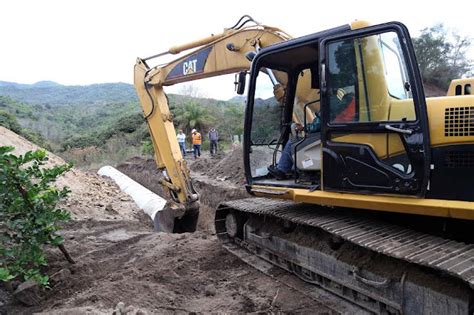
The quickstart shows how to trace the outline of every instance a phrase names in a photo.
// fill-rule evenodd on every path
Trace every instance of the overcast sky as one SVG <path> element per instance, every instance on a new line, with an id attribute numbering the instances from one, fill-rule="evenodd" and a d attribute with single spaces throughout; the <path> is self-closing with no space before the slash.
<path id="1" fill-rule="evenodd" d="M 261 23 L 281 28 L 293 36 L 300 36 L 351 22 L 356 19 L 369 21 L 375 24 L 395 20 L 405 23 L 413 36 L 418 36 L 420 29 L 442 22 L 462 35 L 474 37 L 474 25 L 472 21 L 473 1 L 465 0 L 444 3 L 412 0 L 382 1 L 361 1 L 349 0 L 327 1 L 287 1 L 239 0 L 235 1 L 201 0 L 190 1 L 176 0 L 154 1 L 128 0 L 69 0 L 2 0 L 0 4 L 0 80 L 24 83 L 32 83 L 43 80 L 49 80 L 68 85 L 83 85 L 108 82 L 120 82 L 133 83 L 133 66 L 137 56 L 146 57 L 166 50 L 171 46 L 195 40 L 222 31 L 224 27 L 231 27 L 243 14 L 248 14 Z M 233 78 L 211 79 L 196 85 L 202 95 L 219 99 L 228 99 L 235 95 L 233 91 Z M 178 92 L 183 87 L 177 86 L 171 92 Z"/>

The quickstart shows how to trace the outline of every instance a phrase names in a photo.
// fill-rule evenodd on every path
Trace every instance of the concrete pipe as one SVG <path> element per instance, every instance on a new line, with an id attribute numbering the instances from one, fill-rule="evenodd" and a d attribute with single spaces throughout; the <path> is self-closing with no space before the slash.
<path id="1" fill-rule="evenodd" d="M 167 201 L 163 198 L 141 185 L 111 166 L 105 166 L 99 169 L 98 174 L 102 176 L 107 176 L 114 180 L 123 192 L 127 193 L 132 198 L 139 208 L 143 210 L 152 220 L 156 224 L 155 217 L 157 220 L 157 214 L 164 209 Z"/>

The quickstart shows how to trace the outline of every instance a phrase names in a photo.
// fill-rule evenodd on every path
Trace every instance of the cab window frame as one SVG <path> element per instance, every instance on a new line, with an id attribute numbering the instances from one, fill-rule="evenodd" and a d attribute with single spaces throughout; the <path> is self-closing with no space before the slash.
<path id="1" fill-rule="evenodd" d="M 379 38 L 380 42 L 380 45 L 383 58 L 384 65 L 387 69 L 386 64 L 387 64 L 384 51 L 384 47 L 390 52 L 392 52 L 396 56 L 398 63 L 399 70 L 402 77 L 405 81 L 406 83 L 407 76 L 406 69 L 402 66 L 405 62 L 403 58 L 402 57 L 404 56 L 400 56 L 400 51 L 395 50 L 394 48 L 390 46 L 381 38 Z M 394 98 L 399 100 L 403 99 L 407 99 L 410 97 L 401 98 L 393 94 L 390 89 L 390 84 L 387 84 L 388 92 L 390 96 Z M 407 94 L 407 92 L 404 88 L 404 93 Z M 403 89 L 403 83 L 405 82 L 401 82 Z M 388 76 L 387 74 L 386 77 Z"/>
<path id="2" fill-rule="evenodd" d="M 419 124 L 421 115 L 427 117 L 426 106 L 423 107 L 424 91 L 419 87 L 412 84 L 417 81 L 417 77 L 421 81 L 419 71 L 415 70 L 416 62 L 410 55 L 409 51 L 405 45 L 401 45 L 400 50 L 403 54 L 403 58 L 406 68 L 406 77 L 410 85 L 414 105 L 415 119 L 407 121 L 405 120 L 387 120 L 336 122 L 331 121 L 330 116 L 330 107 L 328 99 L 328 83 L 330 76 L 328 64 L 329 46 L 332 43 L 348 40 L 354 40 L 361 39 L 375 35 L 379 35 L 383 33 L 393 32 L 397 35 L 400 44 L 410 34 L 405 34 L 401 23 L 393 22 L 386 26 L 383 24 L 372 27 L 370 31 L 365 28 L 350 31 L 343 35 L 325 38 L 321 43 L 320 51 L 324 52 L 321 56 L 320 64 L 324 65 L 321 70 L 321 75 L 323 88 L 321 94 L 321 114 L 323 129 L 332 129 L 335 131 L 338 129 L 348 131 L 354 130 L 372 132 L 386 132 L 385 125 L 400 124 L 404 124 L 408 122 L 413 125 Z"/>

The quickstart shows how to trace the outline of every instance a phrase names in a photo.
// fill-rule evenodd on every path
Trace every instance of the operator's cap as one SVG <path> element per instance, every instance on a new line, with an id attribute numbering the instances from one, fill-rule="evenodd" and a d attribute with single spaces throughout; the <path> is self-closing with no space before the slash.
<path id="1" fill-rule="evenodd" d="M 192 132 L 193 133 L 197 131 L 196 129 L 192 129 L 191 133 Z"/>

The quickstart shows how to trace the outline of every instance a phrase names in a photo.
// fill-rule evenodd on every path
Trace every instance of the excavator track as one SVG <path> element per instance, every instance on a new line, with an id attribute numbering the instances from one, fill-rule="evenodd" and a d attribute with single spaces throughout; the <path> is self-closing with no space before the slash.
<path id="1" fill-rule="evenodd" d="M 315 284 L 371 312 L 392 314 L 413 313 L 435 313 L 468 314 L 473 313 L 474 263 L 474 246 L 393 224 L 372 216 L 356 215 L 351 211 L 298 203 L 291 201 L 262 198 L 249 198 L 221 203 L 217 209 L 215 222 L 217 235 L 224 243 L 235 243 L 259 257 L 296 275 L 307 282 Z"/>

